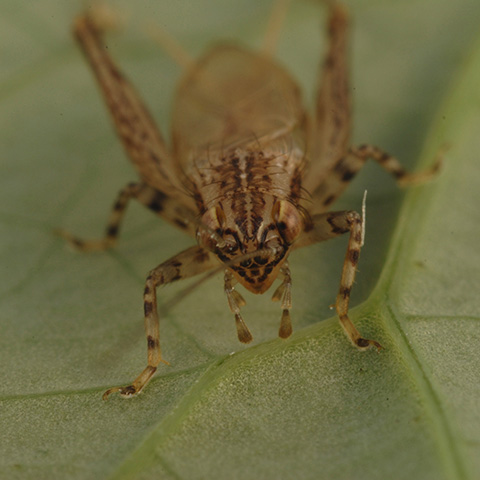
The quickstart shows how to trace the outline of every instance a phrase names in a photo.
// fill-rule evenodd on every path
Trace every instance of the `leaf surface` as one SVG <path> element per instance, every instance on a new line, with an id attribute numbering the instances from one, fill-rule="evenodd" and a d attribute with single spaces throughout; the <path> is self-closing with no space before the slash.
<path id="1" fill-rule="evenodd" d="M 193 242 L 137 205 L 130 206 L 120 243 L 112 252 L 82 255 L 71 251 L 51 233 L 55 227 L 67 228 L 86 237 L 99 236 L 117 190 L 136 177 L 112 131 L 87 66 L 70 38 L 68 26 L 81 5 L 74 2 L 1 2 L 0 99 L 0 186 L 0 285 L 1 459 L 0 478 L 231 479 L 475 479 L 480 477 L 480 322 L 480 257 L 478 253 L 480 116 L 480 42 L 477 33 L 480 4 L 474 0 L 359 1 L 352 5 L 352 89 L 355 96 L 355 143 L 375 143 L 398 156 L 408 168 L 427 166 L 444 143 L 450 143 L 443 173 L 431 184 L 401 192 L 379 167 L 368 164 L 335 208 L 359 209 L 364 188 L 368 188 L 367 235 L 354 292 L 352 318 L 366 336 L 376 338 L 385 348 L 380 352 L 358 352 L 350 346 L 328 307 L 335 299 L 347 239 L 295 251 L 290 260 L 294 284 L 294 336 L 287 341 L 275 340 L 281 310 L 266 297 L 248 296 L 244 316 L 256 339 L 252 347 L 239 346 L 223 292 L 221 276 L 205 282 L 174 306 L 167 307 L 189 282 L 167 287 L 159 292 L 163 351 L 172 367 L 162 367 L 143 395 L 128 401 L 115 397 L 103 403 L 100 394 L 108 387 L 129 382 L 143 368 L 146 354 L 141 311 L 142 284 L 147 271 Z M 109 48 L 141 91 L 164 132 L 168 131 L 169 107 L 180 69 L 142 32 L 149 18 L 170 31 L 193 55 L 224 36 L 259 46 L 270 2 L 154 2 L 143 1 L 111 3 L 129 16 L 124 33 L 108 37 Z M 279 45 L 279 56 L 304 86 L 306 103 L 311 103 L 318 61 L 324 41 L 320 29 L 326 12 L 312 2 L 294 3 Z"/>

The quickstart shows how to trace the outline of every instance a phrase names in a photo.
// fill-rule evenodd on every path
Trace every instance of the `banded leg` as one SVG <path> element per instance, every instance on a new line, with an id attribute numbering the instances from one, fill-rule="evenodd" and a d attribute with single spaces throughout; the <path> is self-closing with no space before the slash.
<path id="1" fill-rule="evenodd" d="M 135 199 L 148 208 L 177 227 L 195 236 L 196 220 L 189 209 L 177 203 L 176 200 L 170 198 L 163 193 L 147 185 L 143 184 L 130 183 L 125 188 L 121 190 L 115 202 L 105 231 L 105 235 L 103 239 L 95 240 L 83 240 L 64 230 L 57 230 L 56 233 L 65 239 L 75 249 L 81 251 L 99 251 L 109 249 L 115 245 L 128 203 L 131 199 Z"/>
<path id="2" fill-rule="evenodd" d="M 157 301 L 156 288 L 180 279 L 188 278 L 206 271 L 218 265 L 218 262 L 213 255 L 199 246 L 195 246 L 184 251 L 161 264 L 149 273 L 146 280 L 144 292 L 144 321 L 148 348 L 147 366 L 130 385 L 110 388 L 102 395 L 105 401 L 111 393 L 117 392 L 126 397 L 130 397 L 139 393 L 151 379 L 161 361 L 168 364 L 161 356 L 158 312 L 157 311 Z"/>
<path id="3" fill-rule="evenodd" d="M 313 209 L 318 211 L 326 208 L 337 198 L 338 198 L 355 176 L 360 170 L 368 159 L 372 159 L 376 162 L 396 179 L 398 185 L 404 187 L 421 184 L 429 181 L 437 174 L 441 167 L 441 158 L 443 152 L 439 152 L 431 167 L 416 173 L 411 173 L 406 170 L 396 158 L 375 146 L 369 145 L 362 145 L 358 147 L 353 147 L 349 149 L 347 155 L 339 160 L 329 174 L 328 179 L 318 186 L 312 195 Z"/>
<path id="4" fill-rule="evenodd" d="M 442 163 L 443 150 L 439 151 L 432 165 L 427 169 L 417 172 L 411 173 L 406 170 L 396 158 L 375 146 L 369 145 L 360 145 L 362 146 L 350 148 L 348 157 L 350 160 L 353 171 L 353 175 L 359 170 L 368 159 L 374 160 L 389 173 L 394 176 L 399 186 L 404 187 L 422 184 L 427 182 L 433 179 L 435 175 L 439 173 Z M 348 176 L 348 172 L 344 173 Z"/>
<path id="5" fill-rule="evenodd" d="M 194 210 L 196 205 L 190 195 L 185 194 L 183 186 L 178 178 L 171 156 L 157 127 L 137 92 L 124 76 L 108 53 L 102 41 L 102 33 L 111 26 L 112 20 L 103 10 L 97 7 L 76 18 L 73 27 L 73 31 L 94 73 L 112 118 L 116 131 L 122 142 L 125 149 L 144 182 L 161 191 L 179 203 Z"/>
<path id="6" fill-rule="evenodd" d="M 339 212 L 330 212 L 313 216 L 313 228 L 308 232 L 304 233 L 294 245 L 294 248 L 298 248 L 318 242 L 324 241 L 345 233 L 350 232 L 349 241 L 342 271 L 339 291 L 336 300 L 335 308 L 341 324 L 350 341 L 359 349 L 364 350 L 373 346 L 380 350 L 381 346 L 377 341 L 362 338 L 360 334 L 348 316 L 348 310 L 351 291 L 354 281 L 361 248 L 363 240 L 363 223 L 362 218 L 356 211 L 343 211 Z"/>
<path id="7" fill-rule="evenodd" d="M 281 267 L 280 272 L 283 276 L 283 280 L 279 287 L 277 288 L 272 297 L 272 301 L 281 301 L 282 317 L 279 332 L 279 337 L 286 339 L 292 334 L 292 327 L 290 315 L 290 311 L 292 307 L 292 303 L 291 290 L 292 282 L 290 270 L 287 262 L 284 262 L 283 266 Z"/>
<path id="8" fill-rule="evenodd" d="M 310 137 L 312 161 L 309 167 L 309 172 L 304 181 L 303 185 L 309 193 L 313 193 L 318 185 L 327 179 L 330 169 L 344 156 L 349 144 L 351 129 L 351 112 L 348 75 L 348 14 L 346 8 L 334 0 L 328 2 L 329 8 L 328 33 L 328 47 L 318 87 L 315 115 L 313 129 L 309 133 Z"/>
<path id="9" fill-rule="evenodd" d="M 253 336 L 244 321 L 239 309 L 246 304 L 245 300 L 240 293 L 235 290 L 234 286 L 236 281 L 230 271 L 226 270 L 224 280 L 224 289 L 230 309 L 235 316 L 235 321 L 238 339 L 243 343 L 249 343 L 253 340 Z"/>

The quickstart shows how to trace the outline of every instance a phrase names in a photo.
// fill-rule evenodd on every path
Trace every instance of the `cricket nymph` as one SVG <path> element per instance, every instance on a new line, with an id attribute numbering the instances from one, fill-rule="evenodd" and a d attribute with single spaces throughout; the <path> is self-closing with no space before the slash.
<path id="1" fill-rule="evenodd" d="M 292 245 L 308 224 L 308 214 L 299 204 L 303 154 L 299 149 L 285 151 L 285 138 L 271 142 L 277 146 L 277 150 L 254 150 L 258 145 L 235 148 L 229 152 L 210 152 L 207 159 L 194 162 L 195 167 L 189 176 L 194 186 L 196 199 L 199 211 L 204 212 L 196 234 L 199 244 L 213 253 L 227 268 L 225 276 L 225 290 L 231 310 L 235 315 L 238 337 L 241 342 L 248 343 L 253 338 L 240 313 L 240 308 L 245 302 L 239 293 L 233 289 L 236 280 L 252 293 L 261 294 L 268 290 L 280 272 L 284 273 L 289 283 L 284 282 L 277 294 L 279 299 L 285 296 L 280 336 L 287 337 L 292 331 L 290 321 L 290 278 L 286 260 Z"/>
<path id="2" fill-rule="evenodd" d="M 232 270 L 236 279 L 251 292 L 261 294 L 270 288 L 288 254 L 289 248 L 303 230 L 304 218 L 297 209 L 298 193 L 289 188 L 292 183 L 300 184 L 297 171 L 288 164 L 290 160 L 286 154 L 266 154 L 262 151 L 257 152 L 235 149 L 229 156 L 218 163 L 210 162 L 203 176 L 199 175 L 197 186 L 200 211 L 205 211 L 202 217 L 198 235 L 200 244 L 211 251 Z M 198 171 L 202 173 L 202 168 L 198 166 Z M 210 230 L 216 233 L 211 236 Z M 209 227 L 206 231 L 203 226 Z"/>
<path id="3" fill-rule="evenodd" d="M 197 209 L 202 213 L 198 236 L 200 244 L 210 250 L 223 262 L 227 262 L 237 281 L 253 293 L 264 293 L 271 286 L 288 254 L 289 248 L 303 230 L 306 213 L 300 214 L 299 203 L 305 163 L 305 124 L 307 117 L 302 106 L 300 91 L 291 76 L 268 55 L 261 55 L 235 46 L 221 45 L 208 52 L 188 70 L 179 85 L 173 108 L 172 136 L 175 155 L 193 191 Z M 256 252 L 259 254 L 235 263 L 235 258 Z M 206 232 L 204 226 L 217 234 L 213 237 Z M 222 239 L 219 244 L 214 237 Z"/>
<path id="4" fill-rule="evenodd" d="M 372 145 L 350 146 L 351 119 L 347 57 L 348 16 L 344 6 L 334 1 L 327 2 L 329 10 L 327 52 L 312 114 L 303 106 L 298 85 L 291 76 L 273 57 L 273 49 L 280 30 L 279 19 L 288 2 L 277 2 L 262 50 L 258 53 L 238 46 L 217 45 L 195 63 L 184 51 L 177 60 L 186 67 L 174 101 L 172 123 L 172 148 L 168 147 L 137 92 L 121 72 L 104 47 L 102 35 L 107 25 L 99 10 L 93 9 L 75 19 L 73 31 L 96 77 L 109 110 L 117 133 L 140 178 L 122 189 L 116 201 L 103 239 L 85 241 L 64 231 L 58 233 L 77 249 L 84 251 L 103 250 L 114 246 L 128 201 L 134 199 L 197 240 L 197 244 L 179 253 L 150 271 L 146 278 L 143 296 L 144 319 L 147 341 L 147 366 L 130 385 L 107 389 L 103 396 L 104 400 L 115 391 L 126 397 L 138 394 L 150 380 L 162 361 L 156 291 L 159 286 L 210 271 L 224 270 L 224 292 L 234 317 L 239 340 L 247 344 L 253 338 L 240 313 L 245 301 L 235 288 L 237 282 L 253 293 L 262 295 L 278 277 L 281 281 L 271 300 L 279 301 L 282 312 L 278 335 L 284 339 L 291 335 L 292 280 L 288 264 L 289 253 L 293 250 L 345 234 L 349 236 L 335 307 L 341 325 L 352 344 L 360 350 L 382 347 L 377 341 L 363 338 L 348 315 L 349 301 L 364 237 L 364 218 L 355 211 L 331 211 L 330 206 L 340 195 L 368 159 L 373 159 L 402 185 L 424 181 L 438 170 L 439 162 L 420 174 L 409 174 L 394 157 Z"/>

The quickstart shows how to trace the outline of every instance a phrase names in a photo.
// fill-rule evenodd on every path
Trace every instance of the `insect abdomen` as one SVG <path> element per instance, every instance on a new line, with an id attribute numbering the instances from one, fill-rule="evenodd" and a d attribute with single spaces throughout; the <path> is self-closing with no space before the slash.
<path id="1" fill-rule="evenodd" d="M 269 57 L 233 46 L 220 46 L 211 50 L 191 69 L 185 75 L 178 88 L 173 110 L 172 132 L 175 155 L 183 167 L 203 151 L 230 150 L 255 141 L 261 144 L 269 140 L 293 131 L 299 124 L 304 115 L 298 87 L 289 74 Z"/>

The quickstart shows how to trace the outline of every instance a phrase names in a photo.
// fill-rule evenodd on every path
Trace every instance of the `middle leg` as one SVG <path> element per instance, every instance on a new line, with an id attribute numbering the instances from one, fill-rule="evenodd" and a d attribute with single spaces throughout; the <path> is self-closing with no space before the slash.
<path id="1" fill-rule="evenodd" d="M 327 177 L 312 193 L 313 212 L 318 212 L 326 209 L 338 198 L 360 170 L 368 159 L 372 159 L 395 178 L 399 186 L 406 187 L 421 184 L 429 181 L 437 174 L 441 166 L 441 162 L 442 152 L 436 157 L 432 165 L 427 169 L 414 173 L 408 172 L 401 164 L 398 159 L 377 147 L 365 144 L 357 147 L 351 147 L 344 158 L 339 159 L 330 171 Z"/>
<path id="2" fill-rule="evenodd" d="M 192 211 L 172 198 L 162 192 L 151 187 L 143 183 L 130 183 L 120 191 L 112 209 L 105 231 L 105 235 L 102 239 L 94 240 L 84 240 L 64 230 L 56 230 L 55 233 L 63 238 L 75 249 L 81 251 L 100 251 L 108 249 L 115 245 L 121 225 L 128 203 L 131 199 L 135 199 L 148 208 L 177 227 L 195 236 L 195 230 L 198 223 Z"/>

